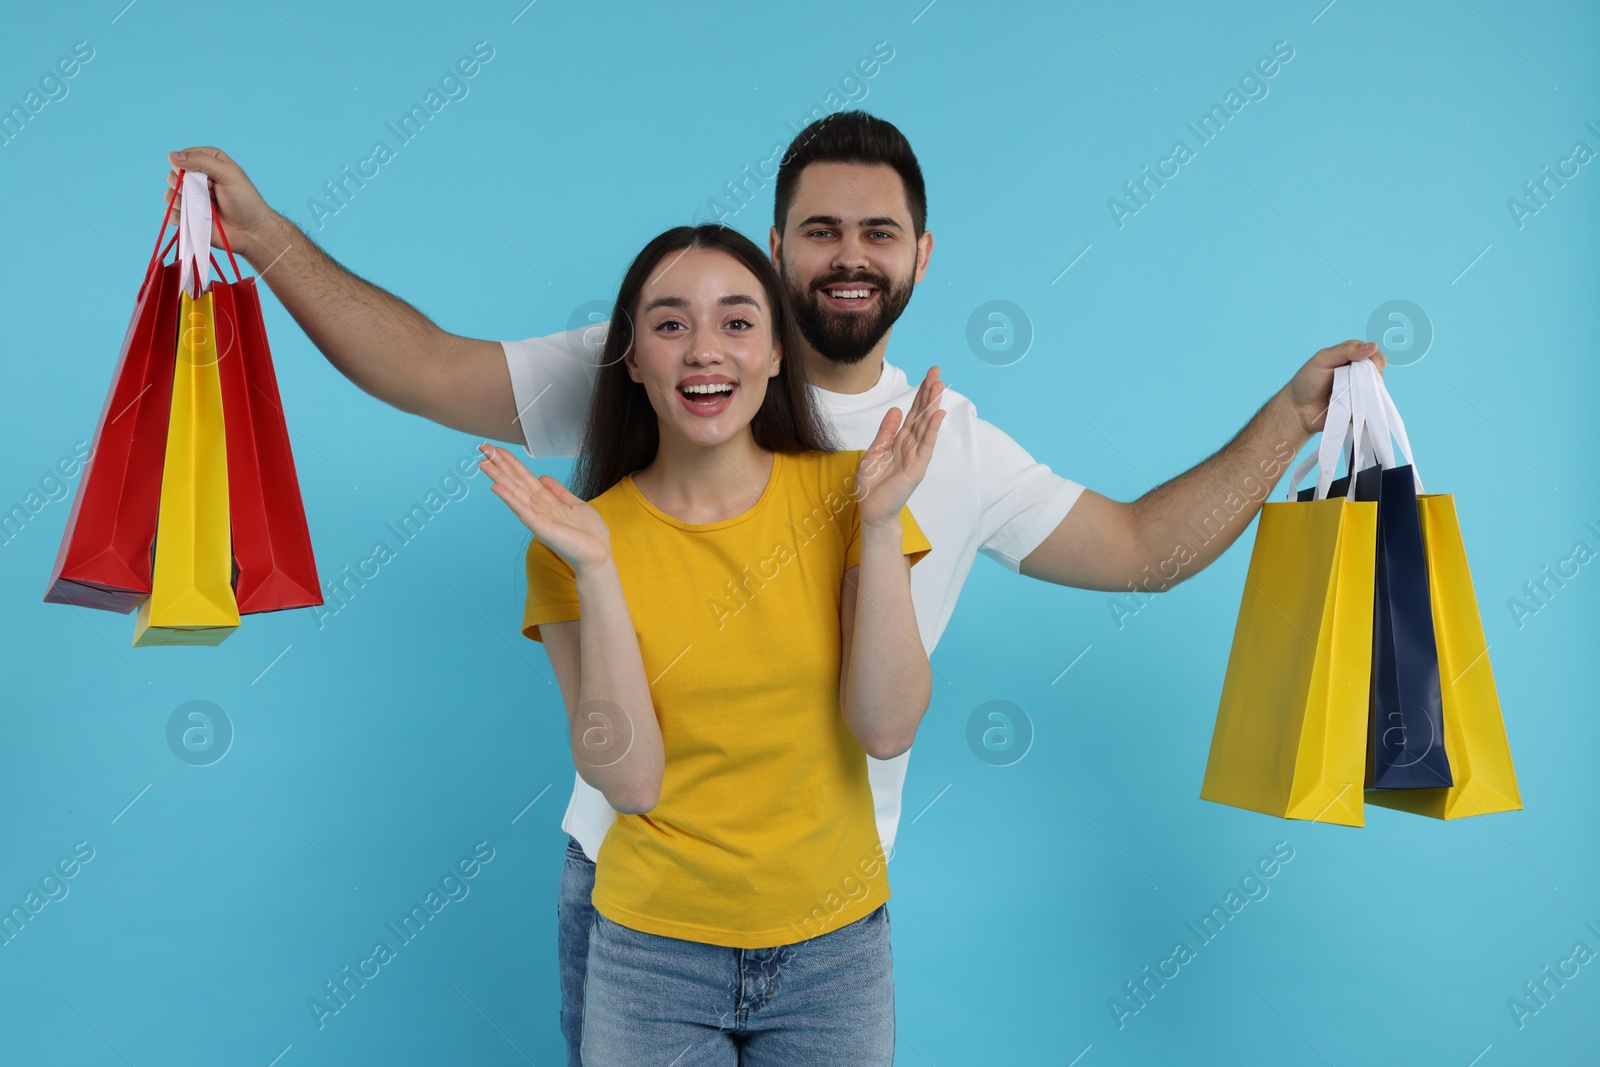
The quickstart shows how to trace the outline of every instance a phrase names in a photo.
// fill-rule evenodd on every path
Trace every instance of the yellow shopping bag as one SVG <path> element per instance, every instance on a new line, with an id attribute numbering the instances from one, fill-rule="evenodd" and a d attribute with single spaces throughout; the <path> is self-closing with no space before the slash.
<path id="1" fill-rule="evenodd" d="M 1263 505 L 1246 581 L 1200 798 L 1281 817 L 1362 826 L 1374 598 L 1377 504 L 1336 498 Z"/>
<path id="2" fill-rule="evenodd" d="M 1445 747 L 1454 782 L 1450 788 L 1371 791 L 1366 798 L 1374 804 L 1445 820 L 1474 815 L 1520 810 L 1522 806 L 1453 498 L 1447 494 L 1424 494 L 1418 499 L 1438 653 Z"/>
<path id="3" fill-rule="evenodd" d="M 187 291 L 182 292 L 173 391 L 156 532 L 152 595 L 139 606 L 133 645 L 217 645 L 239 626 L 240 618 L 234 595 L 225 436 L 211 291 L 193 299 Z"/>

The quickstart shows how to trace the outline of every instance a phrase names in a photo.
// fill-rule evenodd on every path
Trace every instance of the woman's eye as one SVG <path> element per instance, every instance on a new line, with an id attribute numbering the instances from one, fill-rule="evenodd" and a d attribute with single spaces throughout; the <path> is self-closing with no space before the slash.
<path id="1" fill-rule="evenodd" d="M 729 321 L 728 326 L 733 327 L 737 327 L 741 329 L 748 329 L 753 328 L 753 324 L 743 318 Z"/>
<path id="2" fill-rule="evenodd" d="M 675 328 L 681 328 L 682 324 L 675 320 L 667 320 L 656 324 L 653 328 L 657 332 L 666 332 Z"/>

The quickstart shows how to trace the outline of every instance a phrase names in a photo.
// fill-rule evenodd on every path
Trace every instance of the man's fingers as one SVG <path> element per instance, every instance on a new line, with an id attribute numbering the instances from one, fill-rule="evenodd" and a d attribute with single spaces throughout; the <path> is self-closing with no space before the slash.
<path id="1" fill-rule="evenodd" d="M 220 149 L 210 146 L 199 146 L 168 153 L 169 171 L 166 176 L 166 183 L 170 190 L 176 188 L 178 171 L 191 171 L 205 174 L 209 180 L 208 185 L 215 187 L 219 179 L 234 184 L 243 176 L 242 169 Z"/>
<path id="2" fill-rule="evenodd" d="M 1381 359 L 1381 352 L 1374 343 L 1358 339 L 1351 339 L 1321 350 L 1313 358 L 1312 363 L 1321 368 L 1330 369 L 1345 365 L 1362 359 L 1373 358 Z M 1378 362 L 1379 369 L 1385 364 Z"/>
<path id="3" fill-rule="evenodd" d="M 236 163 L 220 149 L 212 146 L 197 146 L 169 153 L 169 163 L 175 169 L 198 171 L 214 178 L 220 175 L 227 175 L 239 170 Z"/>

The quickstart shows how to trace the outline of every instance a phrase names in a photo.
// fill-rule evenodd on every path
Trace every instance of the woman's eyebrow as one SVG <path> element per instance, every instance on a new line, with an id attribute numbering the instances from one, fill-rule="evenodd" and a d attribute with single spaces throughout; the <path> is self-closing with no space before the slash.
<path id="1" fill-rule="evenodd" d="M 643 310 L 646 314 L 657 307 L 669 307 L 687 310 L 690 304 L 684 297 L 670 296 L 665 296 L 654 299 L 646 304 Z M 730 294 L 722 297 L 718 300 L 718 306 L 727 306 L 750 305 L 758 309 L 762 306 L 755 297 L 745 294 Z"/>

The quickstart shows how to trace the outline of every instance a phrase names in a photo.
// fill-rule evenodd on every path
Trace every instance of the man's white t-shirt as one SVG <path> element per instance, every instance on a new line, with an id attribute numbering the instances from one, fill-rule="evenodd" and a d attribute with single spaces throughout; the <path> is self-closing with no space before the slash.
<path id="1" fill-rule="evenodd" d="M 1080 496 L 1084 487 L 1051 471 L 995 426 L 978 417 L 971 401 L 946 385 L 939 402 L 945 413 L 926 474 L 906 503 L 933 548 L 911 571 L 911 594 L 923 647 L 931 654 L 951 616 L 963 584 L 978 552 L 1018 572 L 1021 561 L 1049 536 Z M 518 341 L 502 341 L 529 457 L 542 459 L 574 457 L 578 447 L 599 366 L 604 325 Z M 811 386 L 812 393 L 844 449 L 868 449 L 891 406 L 907 415 L 917 390 L 901 369 L 884 362 L 877 384 L 863 393 L 841 394 Z M 601 792 L 575 774 L 575 788 L 561 825 L 593 860 L 616 815 Z M 884 762 L 867 756 L 880 840 L 891 855 L 901 810 L 901 797 L 910 751 Z"/>

